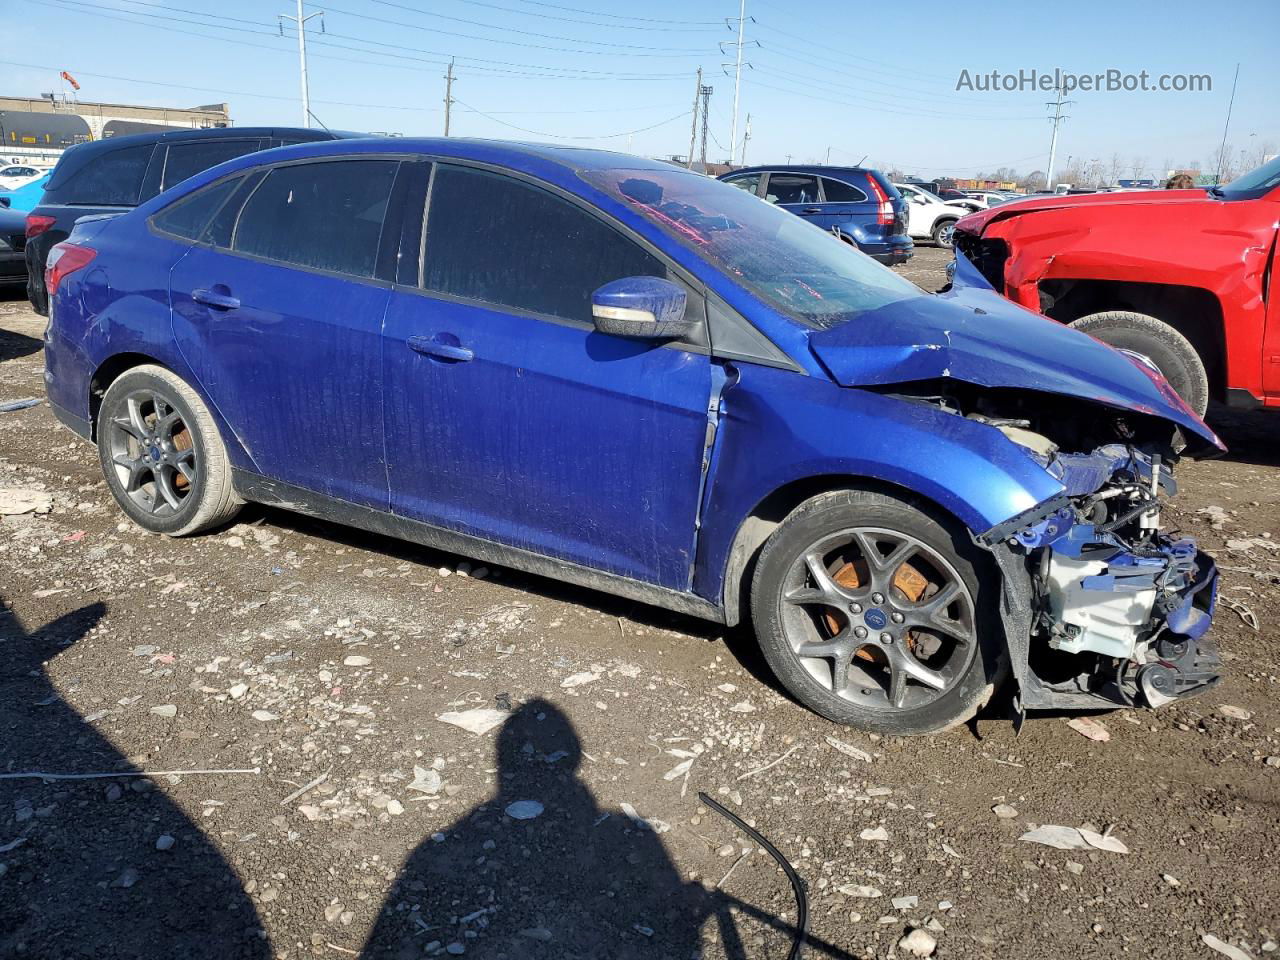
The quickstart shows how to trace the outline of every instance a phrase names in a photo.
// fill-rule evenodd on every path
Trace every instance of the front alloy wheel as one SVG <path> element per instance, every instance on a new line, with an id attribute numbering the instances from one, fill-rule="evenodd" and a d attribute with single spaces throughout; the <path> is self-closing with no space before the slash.
<path id="1" fill-rule="evenodd" d="M 923 733 L 941 730 L 970 718 L 991 695 L 1000 664 L 991 637 L 977 573 L 981 560 L 961 532 L 955 535 L 932 517 L 902 500 L 864 491 L 839 491 L 814 498 L 801 506 L 779 526 L 760 554 L 752 590 L 753 619 L 764 653 L 781 681 L 802 702 L 832 720 L 886 733 Z"/>
<path id="2" fill-rule="evenodd" d="M 782 619 L 788 644 L 806 671 L 835 695 L 873 710 L 900 710 L 932 703 L 962 678 L 977 652 L 972 594 L 948 561 L 917 538 L 897 531 L 857 526 L 821 537 L 794 560 L 784 585 Z"/>

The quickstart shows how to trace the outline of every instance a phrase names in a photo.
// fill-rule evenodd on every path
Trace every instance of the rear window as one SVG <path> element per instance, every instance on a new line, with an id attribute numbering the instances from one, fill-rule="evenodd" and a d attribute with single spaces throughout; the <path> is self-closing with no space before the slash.
<path id="1" fill-rule="evenodd" d="M 242 208 L 232 241 L 233 251 L 305 267 L 369 278 L 374 274 L 382 226 L 398 166 L 395 160 L 343 160 L 289 165 L 272 169 Z"/>
<path id="2" fill-rule="evenodd" d="M 108 152 L 90 161 L 58 188 L 58 202 L 85 205 L 112 205 L 133 206 L 137 205 L 143 179 L 154 149 L 153 143 Z"/>
<path id="3" fill-rule="evenodd" d="M 865 202 L 868 198 L 866 194 L 856 186 L 829 178 L 822 178 L 823 188 L 826 201 L 836 203 L 844 202 L 857 203 Z"/>
<path id="4" fill-rule="evenodd" d="M 154 216 L 151 222 L 157 229 L 184 239 L 195 240 L 242 180 L 238 177 L 233 177 L 200 189 L 179 200 Z"/>
<path id="5" fill-rule="evenodd" d="M 162 189 L 166 189 L 198 173 L 224 162 L 258 150 L 259 139 L 218 139 L 174 144 L 168 147 Z"/>

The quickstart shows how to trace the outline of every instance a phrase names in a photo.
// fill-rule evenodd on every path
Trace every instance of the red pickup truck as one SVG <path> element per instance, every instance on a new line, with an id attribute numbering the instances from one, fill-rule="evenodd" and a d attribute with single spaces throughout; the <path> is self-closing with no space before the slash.
<path id="1" fill-rule="evenodd" d="M 1034 197 L 971 214 L 957 223 L 954 240 L 957 259 L 966 259 L 997 291 L 1017 303 L 1084 330 L 1103 341 L 1147 356 L 1195 411 L 1202 415 L 1210 399 L 1236 406 L 1280 408 L 1280 297 L 1275 287 L 1280 267 L 1276 230 L 1280 224 L 1280 157 L 1224 186 L 1202 189 Z"/>

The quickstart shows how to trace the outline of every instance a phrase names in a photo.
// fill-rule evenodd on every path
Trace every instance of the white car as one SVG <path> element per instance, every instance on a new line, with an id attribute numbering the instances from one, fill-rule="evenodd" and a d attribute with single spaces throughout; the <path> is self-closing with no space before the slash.
<path id="1" fill-rule="evenodd" d="M 915 185 L 896 183 L 894 185 L 907 203 L 908 213 L 908 234 L 914 239 L 931 239 L 940 247 L 947 249 L 952 248 L 952 236 L 956 221 L 968 212 L 965 208 L 950 204 L 931 192 Z"/>
<path id="2" fill-rule="evenodd" d="M 45 174 L 47 170 L 24 164 L 14 164 L 0 167 L 0 190 L 15 190 L 24 185 L 37 179 Z"/>
<path id="3" fill-rule="evenodd" d="M 987 191 L 972 191 L 966 197 L 947 200 L 948 204 L 964 209 L 969 212 L 985 209 L 1008 201 L 1013 195 L 1001 192 Z"/>

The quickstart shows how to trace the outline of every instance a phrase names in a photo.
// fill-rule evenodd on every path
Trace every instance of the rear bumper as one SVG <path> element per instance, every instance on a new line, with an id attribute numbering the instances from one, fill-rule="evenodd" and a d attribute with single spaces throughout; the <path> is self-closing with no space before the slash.
<path id="1" fill-rule="evenodd" d="M 860 249 L 877 261 L 887 266 L 894 266 L 908 261 L 914 256 L 914 242 L 907 238 L 888 242 L 860 244 Z"/>

